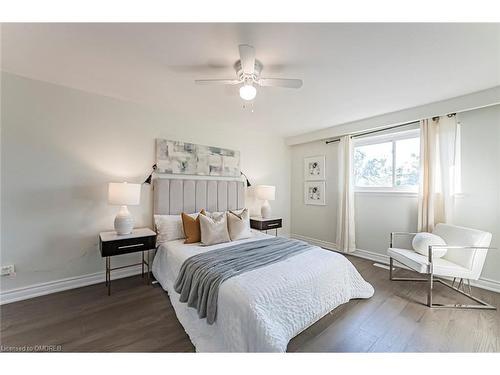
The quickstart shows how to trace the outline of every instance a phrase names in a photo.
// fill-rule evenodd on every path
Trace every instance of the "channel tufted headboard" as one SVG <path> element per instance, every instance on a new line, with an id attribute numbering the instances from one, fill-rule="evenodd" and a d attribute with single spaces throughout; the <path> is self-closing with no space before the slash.
<path id="1" fill-rule="evenodd" d="M 240 209 L 245 207 L 245 186 L 243 181 L 235 180 L 191 179 L 158 178 L 153 180 L 154 214 L 174 215 L 182 212 L 191 213 L 199 212 L 203 208 L 209 211 L 222 211 Z"/>

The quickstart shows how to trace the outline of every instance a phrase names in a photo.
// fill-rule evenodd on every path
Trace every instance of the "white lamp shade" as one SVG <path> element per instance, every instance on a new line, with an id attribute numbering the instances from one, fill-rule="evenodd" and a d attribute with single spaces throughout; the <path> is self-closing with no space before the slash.
<path id="1" fill-rule="evenodd" d="M 257 198 L 263 200 L 275 200 L 275 186 L 263 185 L 257 185 L 255 189 L 255 193 Z"/>
<path id="2" fill-rule="evenodd" d="M 108 200 L 109 204 L 114 205 L 138 205 L 140 202 L 141 184 L 128 183 L 124 182 L 125 183 L 109 183 L 108 190 Z"/>

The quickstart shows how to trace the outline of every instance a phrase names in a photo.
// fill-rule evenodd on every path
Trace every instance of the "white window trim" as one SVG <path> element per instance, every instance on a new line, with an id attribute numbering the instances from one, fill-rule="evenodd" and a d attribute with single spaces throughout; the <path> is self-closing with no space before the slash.
<path id="1" fill-rule="evenodd" d="M 386 196 L 409 197 L 417 197 L 418 195 L 418 191 L 413 189 L 414 190 L 399 190 L 388 188 L 385 190 L 361 189 L 361 188 L 354 191 L 355 195 L 363 195 L 382 196 Z"/>
<path id="2" fill-rule="evenodd" d="M 414 138 L 418 137 L 420 133 L 420 129 L 412 129 L 395 133 L 391 133 L 380 135 L 371 136 L 355 139 L 354 144 L 354 148 L 358 146 L 364 146 L 368 145 L 393 142 L 392 163 L 393 166 L 392 171 L 392 180 L 394 183 L 395 179 L 396 151 L 396 141 Z M 418 188 L 390 186 L 392 187 L 370 187 L 354 186 L 354 192 L 357 194 L 369 194 L 411 196 L 418 196 Z"/>

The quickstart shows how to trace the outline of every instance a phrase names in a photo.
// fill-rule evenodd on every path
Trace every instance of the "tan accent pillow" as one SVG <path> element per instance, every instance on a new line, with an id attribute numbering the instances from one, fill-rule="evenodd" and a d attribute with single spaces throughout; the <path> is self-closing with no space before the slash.
<path id="1" fill-rule="evenodd" d="M 183 212 L 181 215 L 183 226 L 184 233 L 186 238 L 184 242 L 186 244 L 192 243 L 196 243 L 201 241 L 201 237 L 200 222 L 199 216 L 200 214 L 205 215 L 205 211 L 203 208 L 200 213 L 196 218 L 194 218 L 187 214 Z"/>

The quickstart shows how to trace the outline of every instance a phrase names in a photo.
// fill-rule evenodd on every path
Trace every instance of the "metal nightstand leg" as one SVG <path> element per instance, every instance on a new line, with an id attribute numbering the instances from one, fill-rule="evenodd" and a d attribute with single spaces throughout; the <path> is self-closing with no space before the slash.
<path id="1" fill-rule="evenodd" d="M 110 296 L 111 286 L 111 280 L 110 275 L 111 269 L 110 271 L 111 265 L 111 260 L 109 256 L 107 257 L 106 258 L 106 275 L 107 283 L 106 283 L 108 290 L 108 296 Z"/>
<path id="2" fill-rule="evenodd" d="M 144 251 L 140 252 L 142 253 L 142 257 L 141 268 L 142 268 L 141 273 L 141 277 L 144 278 L 144 259 L 145 261 L 144 256 Z"/>
<path id="3" fill-rule="evenodd" d="M 149 285 L 150 283 L 150 253 L 151 252 L 149 249 L 147 252 L 147 281 Z"/>
<path id="4" fill-rule="evenodd" d="M 278 232 L 278 228 L 275 228 L 275 235 L 277 238 Z M 266 230 L 268 229 L 264 230 L 266 234 L 268 234 L 268 230 Z M 262 233 L 262 230 L 261 231 Z"/>
<path id="5" fill-rule="evenodd" d="M 105 263 L 105 284 L 106 288 L 108 284 L 108 268 L 107 264 L 108 260 L 106 256 Z"/>
<path id="6" fill-rule="evenodd" d="M 149 284 L 150 278 L 150 251 L 152 250 L 146 250 L 146 257 L 145 259 L 144 252 L 143 250 L 142 255 L 142 263 L 141 261 L 142 267 L 142 276 L 144 279 L 144 265 L 148 266 L 147 267 L 146 280 L 146 284 Z"/>
<path id="7" fill-rule="evenodd" d="M 105 285 L 108 290 L 108 296 L 110 296 L 111 290 L 111 271 L 125 268 L 134 267 L 141 265 L 142 272 L 141 273 L 141 277 L 144 278 L 144 272 L 145 264 L 147 267 L 147 275 L 145 279 L 147 285 L 149 284 L 151 279 L 150 273 L 151 273 L 150 259 L 150 254 L 151 250 L 145 250 L 147 253 L 145 258 L 144 250 L 142 253 L 142 259 L 141 263 L 137 263 L 123 266 L 117 267 L 113 269 L 111 267 L 111 257 L 109 256 L 106 257 Z"/>

